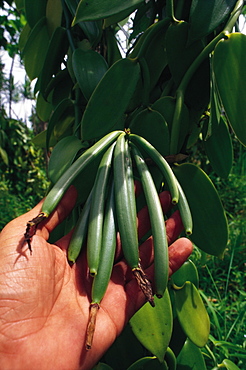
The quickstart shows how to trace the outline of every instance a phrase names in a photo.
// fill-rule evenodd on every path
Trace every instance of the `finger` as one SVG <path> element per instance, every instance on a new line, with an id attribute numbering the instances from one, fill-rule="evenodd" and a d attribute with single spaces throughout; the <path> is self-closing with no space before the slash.
<path id="1" fill-rule="evenodd" d="M 165 223 L 168 242 L 169 245 L 175 241 L 181 233 L 183 230 L 183 225 L 182 220 L 180 214 L 181 213 L 177 210 L 169 217 Z"/>
<path id="2" fill-rule="evenodd" d="M 48 219 L 38 226 L 37 234 L 43 236 L 45 240 L 48 240 L 50 232 L 66 218 L 69 214 L 75 205 L 77 197 L 77 191 L 75 187 L 71 186 L 67 191 L 60 202 L 56 208 L 48 218 Z"/>

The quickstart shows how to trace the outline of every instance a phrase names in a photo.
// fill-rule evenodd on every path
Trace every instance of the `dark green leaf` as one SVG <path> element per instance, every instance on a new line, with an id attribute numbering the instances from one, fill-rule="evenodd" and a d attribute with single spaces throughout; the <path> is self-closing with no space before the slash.
<path id="1" fill-rule="evenodd" d="M 93 50 L 85 51 L 81 49 L 76 49 L 73 54 L 72 59 L 74 73 L 81 90 L 86 99 L 89 100 L 90 97 L 97 85 L 100 81 L 106 72 L 108 68 L 108 66 L 104 58 L 100 54 Z"/>
<path id="2" fill-rule="evenodd" d="M 212 133 L 210 137 L 206 140 L 204 142 L 205 151 L 212 166 L 217 175 L 223 178 L 227 178 L 231 170 L 233 161 L 233 153 L 232 140 L 226 123 L 223 117 L 221 117 L 219 124 L 212 129 Z"/>
<path id="3" fill-rule="evenodd" d="M 135 6 L 137 7 L 144 0 L 126 0 L 124 1 L 120 0 L 116 0 L 113 2 L 110 0 L 103 0 L 105 1 L 97 0 L 80 0 L 73 23 L 73 25 L 81 21 L 87 21 L 101 19 L 106 18 L 115 14 L 126 10 Z"/>
<path id="4" fill-rule="evenodd" d="M 190 18 L 189 43 L 191 44 L 194 40 L 198 40 L 207 35 L 213 31 L 228 17 L 234 6 L 237 0 L 225 0 L 193 0 L 191 6 L 190 14 Z"/>
<path id="5" fill-rule="evenodd" d="M 213 184 L 207 175 L 197 165 L 185 163 L 181 165 L 175 166 L 173 170 L 185 193 L 190 207 L 193 221 L 193 232 L 191 236 L 192 241 L 201 249 L 205 252 L 214 255 L 222 257 L 228 241 L 228 228 L 226 216 L 218 194 Z"/>
<path id="6" fill-rule="evenodd" d="M 67 136 L 59 141 L 55 146 L 52 152 L 49 160 L 48 169 L 48 175 L 51 182 L 55 183 L 65 171 L 72 163 L 77 153 L 82 147 L 81 141 L 77 137 L 73 136 Z"/>
<path id="7" fill-rule="evenodd" d="M 82 140 L 90 140 L 104 135 L 116 128 L 122 129 L 122 118 L 133 94 L 137 83 L 140 77 L 140 66 L 135 60 L 127 59 L 121 59 L 110 67 L 95 89 L 88 103 L 81 122 L 82 136 Z"/>
<path id="8" fill-rule="evenodd" d="M 229 35 L 227 39 L 220 41 L 215 48 L 213 62 L 213 68 L 220 98 L 230 124 L 236 135 L 243 145 L 246 145 L 246 111 L 245 107 L 246 95 L 246 71 L 245 67 L 246 63 L 246 35 L 238 33 L 234 33 Z"/>
<path id="9" fill-rule="evenodd" d="M 27 41 L 23 50 L 23 56 L 25 68 L 28 75 L 31 80 L 39 76 L 39 75 L 42 70 L 47 50 L 49 42 L 49 38 L 47 26 L 45 17 L 40 19 L 40 20 L 34 27 L 31 31 L 28 37 Z"/>

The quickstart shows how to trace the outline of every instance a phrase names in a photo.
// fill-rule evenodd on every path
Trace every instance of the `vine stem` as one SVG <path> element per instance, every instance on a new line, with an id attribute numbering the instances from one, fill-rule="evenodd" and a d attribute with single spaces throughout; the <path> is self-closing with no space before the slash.
<path id="1" fill-rule="evenodd" d="M 232 30 L 241 12 L 244 2 L 243 0 L 238 0 L 225 27 L 202 51 L 192 63 L 183 77 L 178 88 L 176 92 L 176 104 L 173 119 L 171 133 L 170 153 L 173 154 L 177 153 L 178 146 L 178 142 L 180 130 L 181 118 L 181 109 L 184 102 L 184 98 L 187 87 L 191 79 L 195 72 L 204 60 L 211 54 L 215 47 L 218 42 L 222 39 L 227 39 L 228 35 Z"/>

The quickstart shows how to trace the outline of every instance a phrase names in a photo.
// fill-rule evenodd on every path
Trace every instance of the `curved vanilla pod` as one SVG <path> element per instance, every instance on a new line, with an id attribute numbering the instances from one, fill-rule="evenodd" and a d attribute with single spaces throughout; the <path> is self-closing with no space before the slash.
<path id="1" fill-rule="evenodd" d="M 172 197 L 172 202 L 173 204 L 177 204 L 179 200 L 179 192 L 177 184 L 176 178 L 171 168 L 167 162 L 164 158 L 147 140 L 140 136 L 135 134 L 130 134 L 129 136 L 129 140 L 136 144 L 139 147 L 144 150 L 155 163 L 163 174 L 163 176 L 167 183 Z"/>
<path id="2" fill-rule="evenodd" d="M 127 153 L 126 149 L 128 144 L 125 139 L 126 135 L 125 132 L 118 137 L 114 153 L 114 172 L 115 194 L 117 221 L 120 235 L 122 250 L 125 258 L 133 273 L 140 287 L 151 305 L 154 305 L 154 301 L 150 282 L 141 267 L 139 258 L 138 241 L 135 210 L 135 205 L 129 197 L 129 192 L 127 175 L 126 162 Z"/>
<path id="3" fill-rule="evenodd" d="M 155 291 L 158 298 L 161 298 L 163 295 L 167 286 L 169 273 L 169 267 L 168 244 L 166 233 L 165 223 L 160 201 L 152 176 L 144 159 L 141 153 L 135 145 L 131 142 L 131 147 L 133 155 L 140 177 L 148 209 L 150 220 L 153 239 L 154 251 Z"/>
<path id="4" fill-rule="evenodd" d="M 41 209 L 41 213 L 33 219 L 27 223 L 26 230 L 24 237 L 24 241 L 27 242 L 28 246 L 31 252 L 31 239 L 36 231 L 37 225 L 49 216 L 59 203 L 67 190 L 77 176 L 81 174 L 86 167 L 90 164 L 110 146 L 117 138 L 123 131 L 117 130 L 119 131 L 114 131 L 106 135 L 97 142 L 83 153 L 81 155 L 61 176 L 57 182 L 52 188 L 45 199 Z"/>

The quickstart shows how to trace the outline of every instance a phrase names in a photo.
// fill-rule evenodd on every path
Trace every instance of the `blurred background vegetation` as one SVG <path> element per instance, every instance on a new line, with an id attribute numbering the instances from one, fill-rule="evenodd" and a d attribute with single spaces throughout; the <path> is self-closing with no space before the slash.
<path id="1" fill-rule="evenodd" d="M 197 265 L 200 279 L 200 292 L 206 304 L 211 320 L 211 330 L 210 341 L 203 351 L 206 355 L 208 368 L 212 368 L 226 357 L 232 359 L 241 369 L 246 368 L 246 328 L 245 324 L 246 306 L 245 280 L 246 222 L 246 149 L 238 141 L 234 139 L 234 162 L 232 170 L 228 177 L 224 179 L 217 176 L 207 159 L 201 143 L 189 154 L 195 163 L 201 166 L 210 176 L 219 193 L 227 215 L 229 224 L 229 242 L 223 259 L 205 255 L 195 248 L 191 258 Z M 46 156 L 43 150 L 34 146 L 32 140 L 35 135 L 44 129 L 46 123 L 40 121 L 33 109 L 32 116 L 28 118 L 30 127 L 18 117 L 13 118 L 12 107 L 13 103 L 24 98 L 33 99 L 28 77 L 21 86 L 15 84 L 13 67 L 7 77 L 4 72 L 4 66 L 1 60 L 4 52 L 13 60 L 19 56 L 18 43 L 18 38 L 25 21 L 23 15 L 18 13 L 13 2 L 0 0 L 0 117 L 0 230 L 12 219 L 22 214 L 33 207 L 45 194 L 49 184 L 46 175 Z"/>

